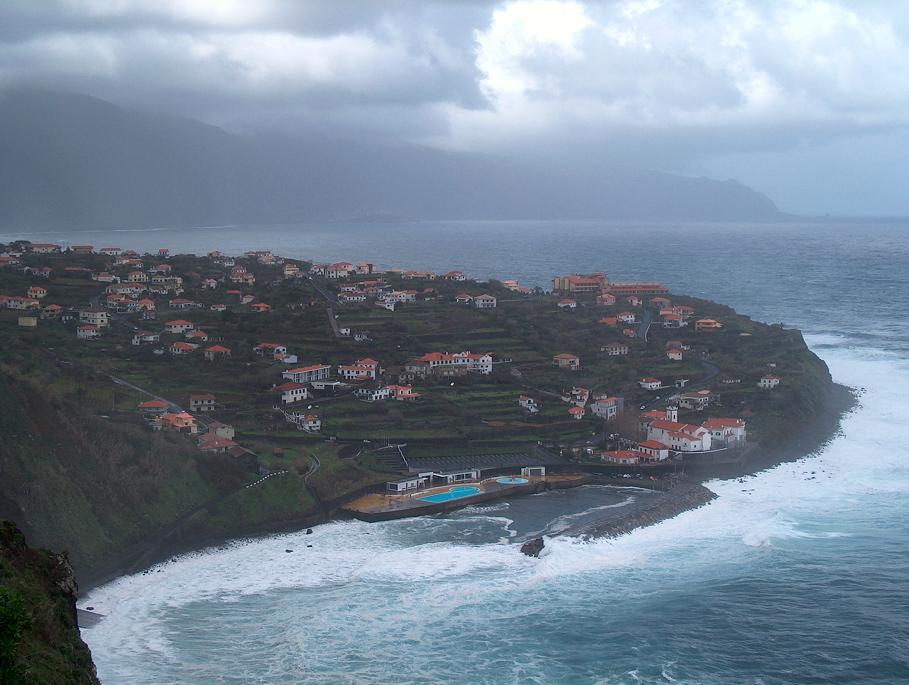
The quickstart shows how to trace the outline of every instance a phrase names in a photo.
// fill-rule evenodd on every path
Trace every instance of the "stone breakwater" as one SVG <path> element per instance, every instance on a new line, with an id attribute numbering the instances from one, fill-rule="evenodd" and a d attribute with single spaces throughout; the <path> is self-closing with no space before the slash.
<path id="1" fill-rule="evenodd" d="M 701 484 L 682 481 L 674 482 L 664 494 L 651 505 L 619 519 L 594 524 L 575 534 L 587 538 L 617 537 L 639 528 L 649 526 L 674 517 L 686 511 L 698 508 L 707 504 L 717 498 L 716 494 Z"/>
<path id="2" fill-rule="evenodd" d="M 662 495 L 651 504 L 619 518 L 588 524 L 580 528 L 564 531 L 562 535 L 587 539 L 615 537 L 628 533 L 638 528 L 649 526 L 674 517 L 686 511 L 698 508 L 710 502 L 718 496 L 702 484 L 689 482 L 681 478 L 674 477 L 662 480 L 654 484 L 654 490 L 662 490 Z M 534 538 L 524 543 L 521 548 L 522 553 L 538 558 L 545 545 L 543 538 Z"/>

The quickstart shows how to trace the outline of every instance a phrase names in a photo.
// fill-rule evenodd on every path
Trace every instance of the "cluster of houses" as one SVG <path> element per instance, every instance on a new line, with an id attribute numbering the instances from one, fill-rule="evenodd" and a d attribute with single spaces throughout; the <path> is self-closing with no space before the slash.
<path id="1" fill-rule="evenodd" d="M 140 402 L 137 406 L 137 411 L 145 417 L 150 428 L 155 431 L 171 431 L 193 436 L 197 439 L 197 446 L 200 451 L 210 453 L 229 453 L 236 457 L 251 453 L 234 441 L 235 431 L 234 426 L 211 419 L 207 419 L 203 422 L 196 418 L 195 413 L 213 411 L 216 407 L 215 396 L 207 394 L 190 395 L 190 411 L 181 410 L 164 401 L 155 399 Z"/>
<path id="2" fill-rule="evenodd" d="M 410 360 L 405 364 L 403 378 L 424 379 L 431 377 L 452 377 L 461 376 L 471 373 L 486 375 L 492 374 L 493 368 L 493 353 L 473 353 L 469 351 L 464 351 L 459 353 L 437 352 L 431 352 Z"/>
<path id="3" fill-rule="evenodd" d="M 658 283 L 650 282 L 618 283 L 610 282 L 609 278 L 602 272 L 597 272 L 589 275 L 575 274 L 554 277 L 553 282 L 553 291 L 567 295 L 578 294 L 610 295 L 601 304 L 615 304 L 615 298 L 620 297 L 662 295 L 669 293 L 667 289 Z"/>
<path id="4" fill-rule="evenodd" d="M 709 418 L 699 424 L 679 422 L 677 407 L 671 406 L 664 410 L 645 411 L 640 417 L 639 427 L 642 438 L 631 447 L 625 449 L 604 451 L 598 455 L 603 461 L 624 465 L 663 461 L 676 454 L 701 453 L 744 446 L 747 440 L 746 422 L 740 418 Z"/>
<path id="5" fill-rule="evenodd" d="M 435 298 L 435 288 L 394 289 L 372 262 L 314 264 L 306 271 L 302 265 L 265 251 L 250 251 L 241 260 L 212 251 L 207 257 L 224 271 L 205 278 L 191 272 L 176 275 L 164 249 L 154 259 L 121 248 L 79 245 L 67 249 L 74 254 L 100 254 L 107 258 L 105 270 L 94 271 L 74 266 L 61 267 L 104 286 L 97 304 L 68 312 L 57 304 L 47 304 L 48 288 L 42 281 L 31 284 L 24 295 L 0 295 L 0 306 L 42 316 L 76 320 L 76 337 L 87 341 L 103 336 L 116 314 L 136 314 L 143 322 L 156 319 L 158 308 L 185 312 L 206 307 L 185 293 L 186 281 L 203 290 L 197 296 L 225 287 L 225 301 L 208 305 L 212 311 L 225 311 L 232 302 L 264 314 L 272 308 L 241 288 L 256 284 L 255 264 L 277 266 L 285 280 L 313 276 L 333 280 L 340 303 L 364 303 L 372 299 L 377 306 L 394 311 L 396 305 Z M 313 391 L 337 390 L 354 386 L 353 395 L 364 401 L 415 401 L 421 397 L 411 382 L 493 372 L 494 360 L 492 352 L 430 352 L 406 361 L 396 383 L 385 384 L 380 362 L 368 357 L 335 366 L 321 363 L 299 366 L 298 357 L 279 342 L 261 342 L 253 348 L 256 356 L 286 365 L 281 372 L 281 383 L 271 387 L 276 406 L 303 431 L 319 431 L 322 421 L 316 414 L 292 411 L 294 406 L 313 398 Z M 659 315 L 658 325 L 668 330 L 692 326 L 697 333 L 722 330 L 722 322 L 706 318 L 697 319 L 693 306 L 672 304 L 660 283 L 612 283 L 604 273 L 562 275 L 553 279 L 553 290 L 561 295 L 557 308 L 570 312 L 578 308 L 578 299 L 594 296 L 597 306 L 629 308 L 600 318 L 600 324 L 620 328 L 627 337 L 634 337 L 641 317 L 633 310 L 646 304 Z M 663 411 L 645 412 L 641 418 L 641 439 L 633 448 L 603 453 L 602 459 L 619 463 L 659 462 L 674 453 L 701 452 L 743 444 L 747 436 L 743 419 L 708 419 L 700 424 L 679 423 L 675 406 Z M 176 356 L 196 354 L 211 362 L 231 358 L 232 350 L 187 319 L 173 317 L 159 326 L 147 323 L 131 332 L 132 346 L 153 346 Z M 195 415 L 214 411 L 218 404 L 212 395 L 192 395 L 188 411 L 174 411 L 169 404 L 151 400 L 138 406 L 155 430 L 172 430 L 199 436 L 212 451 L 233 449 L 233 430 L 211 431 L 216 422 L 200 422 Z M 579 421 L 590 414 L 609 422 L 623 411 L 624 399 L 575 385 L 562 397 L 570 417 Z M 446 280 L 460 283 L 468 280 L 460 270 L 443 273 L 388 270 L 406 281 Z M 706 389 L 683 393 L 674 399 L 683 410 L 704 411 L 711 405 L 712 393 Z M 48 280 L 54 270 L 49 267 L 22 267 L 22 254 L 10 252 L 0 255 L 0 268 L 23 268 L 32 278 Z M 493 294 L 457 293 L 454 303 L 478 309 L 495 309 L 499 302 Z M 551 357 L 553 367 L 575 373 L 582 368 L 578 355 L 564 351 Z M 664 351 L 668 360 L 683 360 L 690 348 L 680 340 L 669 340 Z M 629 342 L 612 341 L 599 348 L 609 358 L 630 354 Z M 30 251 L 38 255 L 67 252 L 58 244 L 31 244 Z M 532 415 L 541 411 L 537 399 L 523 394 L 517 399 L 522 409 Z M 782 378 L 768 372 L 756 382 L 761 389 L 777 388 Z M 657 391 L 665 387 L 659 378 L 643 377 L 637 383 L 644 390 Z M 525 294 L 532 292 L 512 279 L 502 282 L 508 291 Z M 351 335 L 350 329 L 337 329 L 339 336 Z M 681 378 L 673 387 L 682 388 L 687 381 Z"/>
<path id="6" fill-rule="evenodd" d="M 562 401 L 569 405 L 568 413 L 572 418 L 579 420 L 585 417 L 588 411 L 595 416 L 607 421 L 614 419 L 624 409 L 624 398 L 603 394 L 596 395 L 591 398 L 591 393 L 589 389 L 578 386 L 574 386 L 566 395 L 562 396 Z"/>
<path id="7" fill-rule="evenodd" d="M 568 392 L 561 396 L 561 401 L 568 405 L 567 413 L 572 419 L 581 420 L 589 413 L 606 421 L 614 419 L 624 408 L 624 398 L 603 394 L 592 395 L 589 389 L 579 386 L 574 386 Z M 541 408 L 540 403 L 534 397 L 522 394 L 518 399 L 519 406 L 529 415 L 535 415 L 539 413 Z"/>

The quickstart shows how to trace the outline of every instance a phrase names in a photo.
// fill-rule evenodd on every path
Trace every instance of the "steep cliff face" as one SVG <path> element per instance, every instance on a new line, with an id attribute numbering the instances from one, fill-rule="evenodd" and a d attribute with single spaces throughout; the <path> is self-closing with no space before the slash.
<path id="1" fill-rule="evenodd" d="M 222 455 L 202 456 L 185 437 L 152 433 L 127 421 L 98 417 L 58 391 L 38 368 L 0 366 L 0 518 L 14 521 L 33 544 L 50 549 L 66 550 L 80 578 L 84 579 L 123 552 L 141 551 L 149 540 L 191 510 L 218 496 L 222 490 L 240 486 L 250 476 Z M 72 380 L 90 391 L 99 386 L 92 378 Z"/>
<path id="2" fill-rule="evenodd" d="M 90 653 L 80 636 L 77 623 L 76 604 L 77 587 L 72 568 L 66 555 L 28 548 L 24 535 L 11 523 L 0 520 L 0 683 L 7 685 L 89 685 L 99 683 Z"/>

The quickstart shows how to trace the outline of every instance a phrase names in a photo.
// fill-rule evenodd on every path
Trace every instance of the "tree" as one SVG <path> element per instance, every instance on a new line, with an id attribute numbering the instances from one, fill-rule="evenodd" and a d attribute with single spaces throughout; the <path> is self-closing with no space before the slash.
<path id="1" fill-rule="evenodd" d="M 17 665 L 17 655 L 20 642 L 25 631 L 30 623 L 30 619 L 23 596 L 17 591 L 10 587 L 0 587 L 0 683 L 8 683 L 12 684 L 21 682 L 21 673 Z"/>

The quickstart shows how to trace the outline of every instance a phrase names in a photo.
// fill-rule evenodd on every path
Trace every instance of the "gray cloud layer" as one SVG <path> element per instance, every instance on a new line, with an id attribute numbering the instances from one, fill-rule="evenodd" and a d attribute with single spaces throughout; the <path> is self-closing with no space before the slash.
<path id="1" fill-rule="evenodd" d="M 618 0 L 582 3 L 573 0 L 340 2 L 336 0 L 8 0 L 0 4 L 0 84 L 28 83 L 81 91 L 123 103 L 194 117 L 234 129 L 429 144 L 445 148 L 572 159 L 592 154 L 669 169 L 728 174 L 772 191 L 799 171 L 810 177 L 836 153 L 879 175 L 884 185 L 904 170 L 874 167 L 879 137 L 905 145 L 909 108 L 909 6 L 880 0 L 702 0 Z M 873 207 L 860 183 L 826 200 L 819 185 L 800 196 L 788 192 L 784 208 L 805 211 L 908 212 L 909 203 L 896 188 L 875 194 Z"/>

